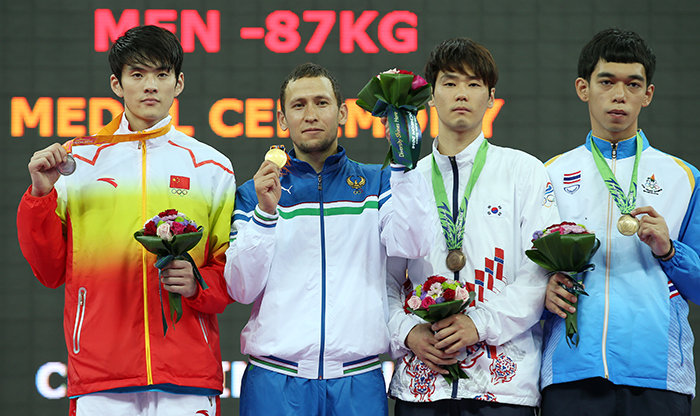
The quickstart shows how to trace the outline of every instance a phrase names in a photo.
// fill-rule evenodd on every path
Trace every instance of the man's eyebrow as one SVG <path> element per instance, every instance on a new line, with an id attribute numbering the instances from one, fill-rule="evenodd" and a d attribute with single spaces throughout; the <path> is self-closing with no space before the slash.
<path id="1" fill-rule="evenodd" d="M 441 79 L 455 79 L 462 75 L 466 77 L 470 80 L 480 80 L 481 78 L 476 75 L 471 75 L 459 73 L 443 73 L 440 78 Z"/>
<path id="2" fill-rule="evenodd" d="M 608 72 L 601 72 L 596 75 L 596 78 L 617 78 L 618 76 L 612 73 Z M 645 79 L 642 75 L 636 74 L 632 74 L 625 77 L 628 78 L 638 80 L 643 82 Z"/>

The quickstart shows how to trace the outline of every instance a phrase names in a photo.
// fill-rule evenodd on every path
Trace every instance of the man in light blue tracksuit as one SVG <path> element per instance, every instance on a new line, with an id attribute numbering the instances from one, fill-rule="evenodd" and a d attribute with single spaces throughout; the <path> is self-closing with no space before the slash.
<path id="1" fill-rule="evenodd" d="M 241 335 L 241 350 L 251 358 L 241 389 L 241 415 L 387 415 L 386 392 L 378 355 L 388 351 L 387 307 L 385 279 L 386 256 L 421 257 L 431 251 L 434 234 L 432 221 L 423 221 L 430 213 L 428 184 L 417 170 L 404 172 L 403 166 L 394 165 L 389 169 L 353 162 L 338 144 L 338 126 L 345 123 L 348 114 L 337 83 L 327 70 L 314 64 L 304 64 L 294 70 L 281 87 L 280 100 L 284 109 L 278 113 L 279 126 L 288 131 L 295 148 L 290 152 L 290 161 L 282 170 L 270 161 L 264 161 L 253 180 L 245 183 L 237 192 L 233 227 L 225 271 L 229 294 L 238 302 L 254 304 L 250 318 Z"/>
<path id="2" fill-rule="evenodd" d="M 602 244 L 592 260 L 596 269 L 586 273 L 583 281 L 588 296 L 580 296 L 574 306 L 567 305 L 563 299 L 575 300 L 559 284 L 572 285 L 562 274 L 553 275 L 548 286 L 545 306 L 551 313 L 545 323 L 545 341 L 541 371 L 542 415 L 690 415 L 692 398 L 695 393 L 695 373 L 693 361 L 693 336 L 688 321 L 688 300 L 700 304 L 700 203 L 698 170 L 685 162 L 651 147 L 646 135 L 638 127 L 638 113 L 651 103 L 654 91 L 651 81 L 655 66 L 655 56 L 645 42 L 634 32 L 609 29 L 599 33 L 582 49 L 575 89 L 580 99 L 588 104 L 592 128 L 584 144 L 547 162 L 547 169 L 556 193 L 561 219 L 582 224 L 595 232 Z M 565 340 L 564 310 L 574 311 L 578 309 L 578 346 L 568 346 Z"/>

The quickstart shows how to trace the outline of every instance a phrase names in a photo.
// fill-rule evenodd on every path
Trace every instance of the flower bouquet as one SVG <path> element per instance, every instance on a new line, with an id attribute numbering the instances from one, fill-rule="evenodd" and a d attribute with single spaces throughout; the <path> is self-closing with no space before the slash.
<path id="1" fill-rule="evenodd" d="M 188 260 L 192 265 L 194 275 L 202 289 L 207 289 L 208 285 L 203 279 L 193 259 L 188 252 L 198 244 L 203 234 L 203 227 L 199 226 L 185 215 L 174 209 L 167 209 L 146 222 L 143 229 L 135 232 L 134 237 L 148 251 L 159 256 L 154 266 L 159 269 L 159 278 L 162 269 L 173 260 Z M 168 292 L 171 318 L 173 325 L 179 321 L 182 316 L 182 305 L 181 294 Z M 167 325 L 163 309 L 162 296 L 162 287 L 159 282 L 159 289 L 164 335 L 167 333 Z"/>
<path id="2" fill-rule="evenodd" d="M 600 241 L 596 238 L 594 233 L 589 231 L 582 225 L 569 222 L 564 222 L 550 226 L 542 231 L 536 231 L 533 235 L 533 248 L 525 251 L 528 258 L 551 273 L 549 275 L 559 272 L 568 276 L 573 281 L 573 287 L 569 288 L 565 285 L 560 285 L 566 290 L 577 297 L 581 294 L 588 296 L 583 287 L 583 273 L 594 269 L 594 265 L 589 262 L 600 246 Z M 567 345 L 578 345 L 577 314 L 578 310 L 573 313 L 566 311 L 567 316 L 565 320 Z M 568 304 L 573 304 L 565 299 Z M 575 276 L 581 275 L 580 279 Z"/>
<path id="3" fill-rule="evenodd" d="M 387 117 L 391 146 L 384 164 L 385 167 L 390 161 L 401 164 L 408 170 L 415 168 L 417 162 L 420 156 L 420 148 L 422 135 L 420 126 L 417 121 L 417 111 L 424 108 L 425 103 L 430 99 L 431 87 L 423 78 L 408 71 L 393 69 L 381 73 L 369 81 L 358 94 L 356 104 L 376 117 Z"/>
<path id="4" fill-rule="evenodd" d="M 406 299 L 405 308 L 429 323 L 433 323 L 461 312 L 474 300 L 475 292 L 470 292 L 458 281 L 447 279 L 441 276 L 430 276 L 423 285 L 417 285 L 415 289 Z M 464 378 L 469 378 L 465 372 L 460 368 L 459 363 L 444 366 L 450 373 L 443 376 L 450 385 L 455 379 Z"/>

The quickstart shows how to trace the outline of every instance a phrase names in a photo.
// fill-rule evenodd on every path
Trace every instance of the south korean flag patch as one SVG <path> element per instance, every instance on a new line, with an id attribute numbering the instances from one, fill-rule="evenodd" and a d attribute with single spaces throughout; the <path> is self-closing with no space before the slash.
<path id="1" fill-rule="evenodd" d="M 494 205 L 487 205 L 486 211 L 485 214 L 487 217 L 500 217 L 504 214 L 502 205 L 492 204 Z"/>

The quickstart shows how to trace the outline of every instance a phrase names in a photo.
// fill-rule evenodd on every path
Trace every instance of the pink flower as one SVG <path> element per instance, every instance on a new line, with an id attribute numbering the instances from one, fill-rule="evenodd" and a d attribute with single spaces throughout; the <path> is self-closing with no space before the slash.
<path id="1" fill-rule="evenodd" d="M 169 224 L 166 222 L 162 223 L 164 224 L 159 225 L 156 232 L 159 237 L 164 240 L 168 241 L 172 241 L 173 237 Z"/>
<path id="2" fill-rule="evenodd" d="M 411 88 L 413 90 L 415 90 L 423 86 L 427 85 L 427 81 L 421 77 L 417 75 L 414 75 L 414 76 Z"/>
<path id="3" fill-rule="evenodd" d="M 454 299 L 465 301 L 469 298 L 469 294 L 468 290 L 460 286 L 458 286 L 455 290 L 455 294 Z"/>
<path id="4" fill-rule="evenodd" d="M 434 304 L 436 303 L 434 299 L 432 297 L 428 296 L 427 296 L 422 300 L 421 304 L 421 308 L 426 309 L 428 309 L 429 306 Z"/>
<path id="5" fill-rule="evenodd" d="M 409 298 L 407 302 L 409 308 L 414 309 L 418 309 L 422 306 L 422 302 L 420 298 L 414 295 Z"/>
<path id="6" fill-rule="evenodd" d="M 171 226 L 171 230 L 174 235 L 178 235 L 183 233 L 186 227 L 184 223 L 175 221 L 177 222 L 173 222 Z"/>
<path id="7" fill-rule="evenodd" d="M 590 234 L 591 232 L 587 230 L 584 226 L 572 222 L 568 222 L 564 221 L 564 222 L 558 224 L 554 224 L 548 227 L 542 232 L 536 232 L 533 236 L 533 241 L 544 236 L 557 232 L 561 235 L 574 234 Z"/>

